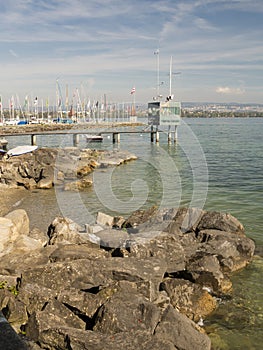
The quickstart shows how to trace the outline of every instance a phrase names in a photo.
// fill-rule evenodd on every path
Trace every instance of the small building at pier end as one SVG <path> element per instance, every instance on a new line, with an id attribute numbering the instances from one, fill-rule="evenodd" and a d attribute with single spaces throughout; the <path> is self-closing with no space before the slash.
<path id="1" fill-rule="evenodd" d="M 168 127 L 168 142 L 171 142 L 173 133 L 174 137 L 174 141 L 176 142 L 177 136 L 177 127 L 180 123 L 181 117 L 181 102 L 176 102 L 169 99 L 170 95 L 165 102 L 158 101 L 150 102 L 148 104 L 148 123 L 152 128 L 152 132 L 154 127 L 156 127 L 156 133 L 155 131 L 156 138 L 156 142 L 159 142 L 159 136 L 158 127 Z M 154 134 L 152 134 L 152 142 L 153 140 Z"/>

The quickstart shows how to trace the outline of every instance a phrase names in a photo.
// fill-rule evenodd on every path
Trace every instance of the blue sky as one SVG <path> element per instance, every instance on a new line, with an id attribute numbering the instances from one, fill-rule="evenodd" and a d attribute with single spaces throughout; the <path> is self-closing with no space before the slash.
<path id="1" fill-rule="evenodd" d="M 13 95 L 23 101 L 26 95 L 46 99 L 55 100 L 57 79 L 63 95 L 67 84 L 70 97 L 77 88 L 81 96 L 88 96 L 92 99 L 100 99 L 105 93 L 109 101 L 119 102 L 131 100 L 130 90 L 136 86 L 136 101 L 141 102 L 151 101 L 157 92 L 157 56 L 153 54 L 159 47 L 159 72 L 160 82 L 164 82 L 160 87 L 160 93 L 166 96 L 169 91 L 169 58 L 173 56 L 173 71 L 181 73 L 173 76 L 172 85 L 176 99 L 182 101 L 263 103 L 263 0 L 257 0 L 131 0 L 6 0 L 1 6 L 0 37 L 0 65 L 1 69 L 0 94 L 4 103 Z"/>

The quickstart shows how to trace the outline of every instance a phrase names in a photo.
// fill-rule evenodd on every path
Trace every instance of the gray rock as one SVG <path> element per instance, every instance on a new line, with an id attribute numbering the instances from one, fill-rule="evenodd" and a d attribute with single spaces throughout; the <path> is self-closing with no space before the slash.
<path id="1" fill-rule="evenodd" d="M 234 217 L 230 214 L 228 213 L 214 212 L 216 211 L 212 212 L 205 212 L 202 217 L 197 227 L 198 232 L 199 231 L 207 229 L 212 229 L 230 232 L 237 233 L 244 235 L 244 228 L 242 224 Z"/>
<path id="2" fill-rule="evenodd" d="M 126 241 L 129 237 L 128 233 L 127 232 L 123 230 L 110 229 L 106 229 L 100 231 L 96 233 L 96 235 L 100 240 L 100 245 L 101 247 L 110 248 L 116 248 L 120 247 L 125 246 L 126 242 Z"/>
<path id="3" fill-rule="evenodd" d="M 94 325 L 93 330 L 106 334 L 113 334 L 121 332 L 131 332 L 135 329 L 140 330 L 145 330 L 152 334 L 153 334 L 160 317 L 160 309 L 143 296 L 137 292 L 137 290 L 130 285 L 132 284 L 125 283 L 120 290 L 113 294 L 106 303 L 101 306 L 94 321 Z"/>
<path id="4" fill-rule="evenodd" d="M 25 283 L 22 279 L 22 283 L 19 287 L 19 292 L 17 298 L 17 299 L 25 305 L 27 313 L 29 316 L 33 314 L 35 312 L 43 310 L 45 306 L 46 305 L 56 298 L 58 294 L 57 291 L 49 289 L 44 286 L 39 285 L 35 283 Z"/>
<path id="5" fill-rule="evenodd" d="M 99 249 L 99 245 L 89 242 L 81 244 L 73 244 L 61 245 L 54 250 L 50 255 L 50 261 L 53 262 L 57 262 L 70 261 L 80 259 L 99 259 L 108 257 L 109 255 L 105 250 Z"/>
<path id="6" fill-rule="evenodd" d="M 30 237 L 40 242 L 43 247 L 48 243 L 48 238 L 47 234 L 43 232 L 39 229 L 38 228 L 35 228 L 31 229 L 28 235 Z"/>
<path id="7" fill-rule="evenodd" d="M 5 273 L 16 274 L 19 276 L 25 271 L 29 269 L 47 264 L 49 261 L 49 257 L 53 250 L 56 249 L 56 246 L 48 246 L 48 247 L 27 251 L 23 251 L 11 250 L 5 255 L 1 256 L 0 263 L 0 273 L 5 274 Z"/>
<path id="8" fill-rule="evenodd" d="M 183 233 L 188 232 L 195 231 L 203 217 L 204 213 L 204 211 L 200 209 L 196 208 L 179 208 L 176 213 L 176 214 L 173 218 L 174 221 L 178 224 L 180 228 Z"/>
<path id="9" fill-rule="evenodd" d="M 224 272 L 232 272 L 244 267 L 250 262 L 254 254 L 255 248 L 255 243 L 250 239 L 242 234 L 242 235 L 231 232 L 227 232 L 218 230 L 210 229 L 212 230 L 203 230 L 198 233 L 197 238 L 203 242 L 201 250 L 211 254 L 216 254 Z"/>
<path id="10" fill-rule="evenodd" d="M 211 342 L 207 335 L 200 332 L 196 324 L 184 315 L 181 314 L 177 311 L 171 306 L 168 306 L 155 330 L 155 335 L 153 336 L 157 339 L 164 339 L 171 342 L 175 347 L 176 349 L 197 350 L 210 350 L 211 346 Z"/>
<path id="11" fill-rule="evenodd" d="M 0 312 L 0 320 L 1 324 L 0 331 L 0 347 L 1 349 L 10 350 L 16 349 L 23 350 L 27 350 L 28 348 L 25 342 L 19 337 L 15 331 L 10 325 L 5 318 L 2 312 Z"/>
<path id="12" fill-rule="evenodd" d="M 49 245 L 53 245 L 59 243 L 67 244 L 72 243 L 85 243 L 86 239 L 78 233 L 81 231 L 81 227 L 74 222 L 70 219 L 68 218 L 58 217 L 53 220 L 48 229 L 48 235 L 49 239 L 48 243 Z"/>
<path id="13" fill-rule="evenodd" d="M 114 217 L 111 216 L 101 212 L 98 212 L 97 215 L 96 220 L 96 224 L 103 226 L 107 226 L 111 228 L 113 225 L 114 221 Z"/>
<path id="14" fill-rule="evenodd" d="M 57 291 L 69 288 L 73 286 L 78 289 L 88 290 L 92 288 L 97 288 L 101 286 L 107 287 L 115 281 L 119 281 L 124 280 L 136 283 L 138 290 L 150 300 L 156 299 L 159 290 L 159 286 L 165 273 L 167 266 L 163 260 L 156 259 L 145 259 L 141 261 L 135 258 L 124 259 L 122 258 L 102 258 L 94 260 L 82 259 L 72 261 L 60 262 L 34 267 L 25 271 L 23 275 L 23 283 L 36 283 L 50 289 Z"/>
<path id="15" fill-rule="evenodd" d="M 217 305 L 216 299 L 211 296 L 208 292 L 207 289 L 203 289 L 201 285 L 183 279 L 169 278 L 165 278 L 161 285 L 160 289 L 165 291 L 168 295 L 172 306 L 181 313 L 185 315 L 193 321 L 198 322 L 200 318 L 205 318 L 214 311 Z"/>
<path id="16" fill-rule="evenodd" d="M 185 257 L 184 250 L 178 239 L 175 236 L 165 232 L 157 231 L 147 231 L 136 234 L 130 235 L 129 246 L 129 256 L 136 257 L 139 259 L 142 259 L 151 257 L 155 257 L 159 259 L 163 259 L 167 265 L 167 273 L 179 271 L 185 269 Z"/>
<path id="17" fill-rule="evenodd" d="M 14 226 L 19 234 L 29 235 L 29 219 L 27 214 L 25 210 L 21 209 L 17 209 L 9 213 L 5 216 L 5 218 L 9 219 L 13 222 Z"/>
<path id="18" fill-rule="evenodd" d="M 154 206 L 146 210 L 140 210 L 140 209 L 133 212 L 125 222 L 124 221 L 123 227 L 128 228 L 132 227 L 136 227 L 139 225 L 149 221 L 157 212 L 158 211 L 158 207 L 156 206 Z"/>

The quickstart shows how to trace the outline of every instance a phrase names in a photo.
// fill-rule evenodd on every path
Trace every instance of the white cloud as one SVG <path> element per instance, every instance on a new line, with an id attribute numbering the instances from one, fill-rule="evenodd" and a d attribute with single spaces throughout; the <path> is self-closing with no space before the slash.
<path id="1" fill-rule="evenodd" d="M 216 92 L 220 94 L 233 95 L 241 95 L 245 93 L 245 92 L 244 88 L 235 88 L 226 86 L 224 87 L 218 87 L 216 88 Z"/>

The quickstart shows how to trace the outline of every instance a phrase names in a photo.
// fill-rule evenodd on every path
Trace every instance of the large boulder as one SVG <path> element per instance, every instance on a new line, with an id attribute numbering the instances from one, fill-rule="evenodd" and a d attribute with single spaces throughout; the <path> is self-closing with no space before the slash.
<path id="1" fill-rule="evenodd" d="M 111 296 L 108 301 L 104 304 L 100 308 L 94 320 L 94 325 L 93 330 L 107 334 L 113 334 L 121 332 L 131 332 L 135 329 L 140 330 L 146 330 L 152 335 L 159 321 L 160 315 L 160 309 L 146 298 L 142 295 L 138 293 L 137 289 L 129 283 L 121 283 L 122 288 Z"/>
<path id="2" fill-rule="evenodd" d="M 171 306 L 169 305 L 163 314 L 161 319 L 155 330 L 155 334 L 154 337 L 158 339 L 164 339 L 171 342 L 175 347 L 175 349 L 184 349 L 209 350 L 211 347 L 211 342 L 207 335 L 201 333 L 195 323 L 185 316 L 181 314 Z"/>
<path id="3" fill-rule="evenodd" d="M 76 260 L 81 259 L 96 259 L 105 258 L 109 256 L 109 252 L 108 254 L 105 250 L 99 249 L 98 245 L 89 241 L 85 242 L 87 243 L 79 244 L 74 244 L 60 245 L 50 254 L 50 258 L 49 258 L 51 262 L 59 262 Z"/>
<path id="4" fill-rule="evenodd" d="M 13 223 L 18 233 L 19 234 L 29 235 L 29 219 L 27 214 L 25 210 L 21 209 L 18 209 L 8 213 L 5 217 L 5 218 L 10 219 Z"/>
<path id="5" fill-rule="evenodd" d="M 49 346 L 49 348 L 58 349 L 67 349 L 67 342 L 63 339 L 55 337 L 50 330 L 51 330 L 63 327 L 74 327 L 74 329 L 85 329 L 85 323 L 71 312 L 62 304 L 54 299 L 51 303 L 47 304 L 47 308 L 41 311 L 37 311 L 32 314 L 29 318 L 28 323 L 26 328 L 27 336 L 31 339 L 39 344 L 43 347 Z"/>
<path id="6" fill-rule="evenodd" d="M 105 229 L 96 233 L 96 236 L 99 238 L 101 247 L 110 248 L 116 248 L 121 247 L 126 245 L 126 241 L 128 240 L 129 236 L 127 232 L 122 230 L 110 229 Z"/>
<path id="7" fill-rule="evenodd" d="M 176 278 L 166 278 L 161 284 L 160 289 L 166 291 L 170 299 L 171 305 L 180 312 L 196 322 L 197 322 L 201 319 L 206 317 L 214 311 L 217 305 L 216 299 L 205 289 L 199 284 L 191 282 L 187 280 Z"/>
<path id="8" fill-rule="evenodd" d="M 129 235 L 129 239 L 126 243 L 126 247 L 128 251 L 128 255 L 131 257 L 136 257 L 139 259 L 152 258 L 157 257 L 155 258 L 162 259 L 167 264 L 167 268 L 166 272 L 169 273 L 179 271 L 185 269 L 185 257 L 184 250 L 177 237 L 168 233 L 160 231 L 148 231 L 144 232 L 141 232 L 137 234 L 133 234 Z"/>
<path id="9" fill-rule="evenodd" d="M 0 217 L 0 254 L 4 255 L 8 253 L 12 250 L 18 249 L 24 245 L 26 249 L 27 244 L 30 251 L 31 247 L 33 249 L 37 249 L 37 242 L 35 242 L 28 237 L 29 233 L 29 219 L 26 212 L 22 209 L 17 210 L 13 211 L 8 214 L 4 217 Z M 34 242 L 36 244 L 33 248 Z"/>
<path id="10" fill-rule="evenodd" d="M 165 261 L 158 259 L 145 259 L 141 261 L 135 258 L 131 258 L 127 259 L 110 257 L 106 259 L 103 257 L 95 260 L 91 259 L 80 259 L 71 261 L 59 262 L 33 267 L 23 272 L 23 283 L 37 283 L 47 288 L 59 291 L 63 289 L 71 287 L 73 284 L 75 288 L 86 290 L 98 288 L 100 286 L 106 286 L 110 285 L 114 282 L 123 280 L 126 281 L 134 282 L 141 293 L 151 300 L 155 300 L 158 296 L 159 288 L 167 267 Z"/>
<path id="11" fill-rule="evenodd" d="M 6 246 L 9 242 L 13 240 L 13 238 L 17 236 L 17 232 L 16 231 L 13 223 L 10 219 L 1 217 L 0 220 L 0 254 L 4 254 L 4 253 Z"/>
<path id="12" fill-rule="evenodd" d="M 200 231 L 207 229 L 213 230 L 212 229 L 224 231 L 229 232 L 238 233 L 244 235 L 244 228 L 237 218 L 236 218 L 231 215 L 232 214 L 213 211 L 211 212 L 206 212 L 203 214 L 201 219 L 199 223 L 198 222 L 197 230 Z"/>
<path id="13" fill-rule="evenodd" d="M 53 221 L 48 228 L 48 232 L 47 234 L 49 238 L 48 244 L 53 245 L 59 243 L 69 244 L 72 243 L 85 243 L 86 239 L 78 233 L 81 229 L 81 227 L 71 220 L 72 219 L 61 217 L 56 217 Z"/>

